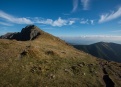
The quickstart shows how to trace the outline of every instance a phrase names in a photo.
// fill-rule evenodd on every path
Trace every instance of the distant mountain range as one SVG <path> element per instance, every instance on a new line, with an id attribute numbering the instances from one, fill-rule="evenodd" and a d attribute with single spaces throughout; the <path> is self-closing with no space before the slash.
<path id="1" fill-rule="evenodd" d="M 101 42 L 99 42 L 94 44 L 88 45 L 73 45 L 74 47 L 85 52 L 97 57 L 100 58 L 113 61 L 120 62 L 121 62 L 121 44 L 111 43 Z"/>

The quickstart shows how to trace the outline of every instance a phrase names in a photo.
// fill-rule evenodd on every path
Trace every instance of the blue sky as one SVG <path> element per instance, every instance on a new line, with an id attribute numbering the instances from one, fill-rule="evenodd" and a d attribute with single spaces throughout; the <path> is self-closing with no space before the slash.
<path id="1" fill-rule="evenodd" d="M 121 0 L 0 0 L 0 35 L 4 34 L 7 32 L 16 32 L 21 31 L 22 28 L 29 24 L 34 24 L 36 25 L 43 30 L 56 36 L 63 37 L 90 37 L 95 37 L 99 36 L 104 38 L 104 36 L 112 38 L 113 37 L 121 37 Z"/>

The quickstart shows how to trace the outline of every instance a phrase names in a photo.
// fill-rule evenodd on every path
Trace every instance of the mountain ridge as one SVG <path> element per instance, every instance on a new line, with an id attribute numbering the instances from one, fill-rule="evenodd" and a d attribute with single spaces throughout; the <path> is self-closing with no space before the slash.
<path id="1" fill-rule="evenodd" d="M 121 64 L 116 62 L 108 61 L 101 59 L 97 59 L 97 58 L 86 53 L 78 50 L 74 48 L 73 47 L 62 40 L 52 35 L 45 32 L 41 33 L 43 34 L 38 35 L 35 39 L 31 40 L 24 41 L 13 39 L 0 39 L 0 84 L 2 87 L 6 86 L 11 87 L 81 87 L 79 86 L 86 87 L 102 87 L 106 86 L 109 87 L 111 83 L 112 84 L 116 87 L 118 87 L 121 83 L 121 72 L 120 74 L 121 68 Z M 107 78 L 109 80 L 110 78 L 110 83 L 107 82 Z"/>
<path id="2" fill-rule="evenodd" d="M 74 47 L 80 50 L 82 50 L 87 53 L 92 54 L 92 55 L 97 57 L 100 58 L 112 61 L 121 62 L 121 54 L 120 56 L 121 48 L 121 44 L 119 44 L 108 42 L 97 42 L 99 43 L 95 43 L 90 45 L 74 45 Z"/>

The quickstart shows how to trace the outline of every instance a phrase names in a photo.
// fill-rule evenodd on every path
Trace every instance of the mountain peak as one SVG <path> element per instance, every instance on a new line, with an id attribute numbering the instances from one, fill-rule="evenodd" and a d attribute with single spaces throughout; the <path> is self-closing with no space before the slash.
<path id="1" fill-rule="evenodd" d="M 14 33 L 16 32 L 12 33 L 8 33 L 4 35 L 0 36 L 1 39 L 15 39 L 20 41 L 24 41 L 33 40 L 38 36 L 42 34 L 40 33 L 44 32 L 37 27 L 38 26 L 32 25 L 27 25 L 26 27 L 21 30 L 21 32 Z"/>
<path id="2" fill-rule="evenodd" d="M 35 39 L 39 34 L 40 36 L 40 30 L 37 26 L 33 25 L 29 25 L 27 26 L 21 30 L 22 41 L 23 40 L 31 40 Z"/>

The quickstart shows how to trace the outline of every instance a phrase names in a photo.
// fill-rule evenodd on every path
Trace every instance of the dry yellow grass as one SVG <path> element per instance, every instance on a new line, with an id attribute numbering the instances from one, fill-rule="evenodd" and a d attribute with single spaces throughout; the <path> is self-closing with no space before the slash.
<path id="1" fill-rule="evenodd" d="M 90 55 L 80 51 L 74 48 L 58 38 L 55 37 L 42 31 L 40 32 L 44 32 L 34 40 L 32 41 L 23 41 L 9 40 L 5 40 L 1 39 L 0 42 L 0 87 L 104 87 L 106 84 L 103 79 L 104 74 L 103 69 L 104 68 L 105 68 L 112 81 L 115 83 L 115 87 L 119 87 L 120 84 L 121 86 L 121 64 L 120 64 L 113 62 L 109 62 L 102 60 L 96 58 Z"/>

